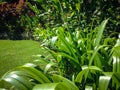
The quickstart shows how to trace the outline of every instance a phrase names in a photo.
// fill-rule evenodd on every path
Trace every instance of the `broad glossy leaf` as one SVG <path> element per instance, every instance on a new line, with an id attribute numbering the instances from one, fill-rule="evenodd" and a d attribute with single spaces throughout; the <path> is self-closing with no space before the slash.
<path id="1" fill-rule="evenodd" d="M 82 66 L 82 72 L 81 70 L 76 77 L 75 82 L 83 83 L 82 82 L 83 76 L 87 73 L 89 72 L 89 70 L 87 66 L 83 66 L 85 67 Z M 89 74 L 87 74 L 87 75 L 88 75 Z"/>
<path id="2" fill-rule="evenodd" d="M 95 66 L 91 66 L 87 67 L 91 70 L 101 71 L 100 72 L 102 71 L 99 67 Z"/>
<path id="3" fill-rule="evenodd" d="M 113 72 L 115 72 L 120 73 L 120 58 L 118 57 L 113 56 Z"/>
<path id="4" fill-rule="evenodd" d="M 90 67 L 86 66 L 82 66 L 82 71 L 78 73 L 78 75 L 76 77 L 75 81 L 81 83 L 82 83 L 83 76 L 85 76 L 85 80 L 86 80 L 88 76 L 88 72 L 89 74 L 90 70 L 99 71 L 101 72 L 102 70 L 99 68 L 95 66 L 88 66 Z"/>
<path id="5" fill-rule="evenodd" d="M 24 70 L 25 72 L 32 76 L 33 79 L 35 79 L 41 83 L 50 83 L 51 81 L 40 71 L 34 68 L 30 67 L 21 66 L 20 69 Z"/>
<path id="6" fill-rule="evenodd" d="M 108 75 L 104 76 L 100 76 L 99 81 L 99 90 L 108 90 L 108 86 L 110 82 L 112 75 Z"/>
<path id="7" fill-rule="evenodd" d="M 20 84 L 23 85 L 20 87 L 24 87 L 28 89 L 28 90 L 32 88 L 33 87 L 31 82 L 29 81 L 29 77 L 31 77 L 24 72 L 22 71 L 14 71 L 12 72 L 6 73 L 2 78 L 2 80 L 4 80 L 9 83 L 10 83 L 14 86 L 18 88 L 18 87 L 16 83 Z M 17 82 L 15 83 L 13 82 Z M 13 81 L 12 82 L 12 80 L 13 80 Z"/>
<path id="8" fill-rule="evenodd" d="M 66 85 L 66 84 L 62 82 L 57 82 L 59 83 L 51 83 L 39 84 L 35 86 L 32 90 L 72 90 L 67 86 Z"/>
<path id="9" fill-rule="evenodd" d="M 16 75 L 14 74 L 6 76 L 4 79 L 7 82 L 11 83 L 12 85 L 15 86 L 18 90 L 28 90 L 31 89 L 28 86 L 24 85 L 25 82 L 24 82 L 25 80 L 22 79 L 23 79 Z M 22 80 L 23 80 L 23 81 Z M 22 81 L 22 82 L 21 82 Z"/>
<path id="10" fill-rule="evenodd" d="M 112 78 L 112 87 L 113 87 L 117 88 L 115 89 L 118 90 L 119 87 L 120 89 L 120 73 L 114 72 L 104 72 L 102 73 L 106 76 L 108 76 Z"/>
<path id="11" fill-rule="evenodd" d="M 53 81 L 56 82 L 64 82 L 69 88 L 70 86 L 70 90 L 79 90 L 77 86 L 71 81 L 70 80 L 59 75 L 54 75 L 53 77 Z"/>

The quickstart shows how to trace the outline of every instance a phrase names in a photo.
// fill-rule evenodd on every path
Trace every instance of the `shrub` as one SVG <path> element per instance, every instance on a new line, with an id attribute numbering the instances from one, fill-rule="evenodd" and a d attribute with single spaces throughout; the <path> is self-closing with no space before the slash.
<path id="1" fill-rule="evenodd" d="M 105 34 L 108 35 L 112 32 L 114 31 L 115 32 L 119 32 L 119 13 L 119 9 L 120 11 L 118 0 L 109 1 L 109 0 L 102 1 L 96 0 L 97 1 L 91 0 L 77 0 L 73 1 L 61 0 L 49 0 L 51 1 L 45 0 L 44 1 L 42 0 L 40 1 L 38 0 L 30 2 L 32 3 L 31 7 L 33 11 L 34 10 L 42 26 L 46 29 L 47 27 L 52 28 L 56 27 L 57 26 L 65 26 L 70 31 L 74 31 L 76 29 L 83 29 L 87 27 L 89 28 L 93 27 L 93 28 L 98 25 L 99 25 L 101 21 L 107 18 L 109 18 L 108 24 L 105 31 Z M 116 36 L 117 38 L 118 34 L 116 33 L 113 36 L 117 35 Z M 107 3 L 108 5 L 105 4 Z"/>
<path id="2" fill-rule="evenodd" d="M 11 1 L 6 2 L 2 2 L 0 5 L 0 28 L 1 26 L 0 34 L 1 32 L 0 38 L 3 39 L 22 39 L 24 38 L 25 39 L 30 37 L 27 37 L 31 35 L 26 36 L 22 33 L 25 33 L 30 32 L 31 34 L 31 30 L 28 30 L 27 27 L 28 26 L 27 21 L 29 19 L 26 19 L 27 16 L 31 16 L 30 17 L 34 15 L 34 13 L 28 8 L 30 7 L 28 7 L 26 2 L 23 1 L 25 0 L 19 0 L 19 2 L 14 2 L 16 1 L 10 2 Z M 23 16 L 26 15 L 26 17 Z"/>

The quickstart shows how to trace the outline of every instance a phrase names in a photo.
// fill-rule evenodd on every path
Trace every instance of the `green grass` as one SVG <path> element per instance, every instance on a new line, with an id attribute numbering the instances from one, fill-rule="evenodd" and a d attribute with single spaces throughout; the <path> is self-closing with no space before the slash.
<path id="1" fill-rule="evenodd" d="M 43 53 L 44 49 L 43 51 L 40 47 L 40 44 L 38 42 L 30 40 L 19 40 L 15 41 L 9 40 L 0 40 L 0 77 L 6 72 L 11 69 L 20 65 L 22 65 L 26 63 L 31 62 L 36 59 L 35 58 L 35 57 L 32 56 L 35 55 Z"/>

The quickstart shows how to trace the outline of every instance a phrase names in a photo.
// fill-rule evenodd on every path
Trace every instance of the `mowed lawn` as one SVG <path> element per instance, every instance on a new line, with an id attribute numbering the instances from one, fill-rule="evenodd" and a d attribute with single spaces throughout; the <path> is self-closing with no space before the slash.
<path id="1" fill-rule="evenodd" d="M 14 68 L 15 67 L 22 65 L 26 63 L 31 62 L 37 58 L 33 57 L 33 55 L 35 55 L 43 53 L 44 51 L 45 50 L 41 49 L 40 44 L 38 42 L 30 40 L 19 40 L 15 41 L 9 40 L 0 40 L 0 77 L 6 72 L 9 70 Z"/>

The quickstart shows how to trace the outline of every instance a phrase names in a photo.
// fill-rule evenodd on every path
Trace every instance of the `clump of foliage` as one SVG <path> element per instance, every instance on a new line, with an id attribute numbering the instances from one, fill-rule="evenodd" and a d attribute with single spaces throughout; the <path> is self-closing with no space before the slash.
<path id="1" fill-rule="evenodd" d="M 11 12 L 10 13 L 8 16 L 8 17 L 12 17 L 11 19 L 9 18 L 2 18 L 1 23 L 1 28 L 2 26 L 1 32 L 5 37 L 7 36 L 11 38 L 23 38 L 18 34 L 25 31 L 25 34 L 22 34 L 28 38 L 34 36 L 32 37 L 36 36 L 33 32 L 40 25 L 39 29 L 40 28 L 42 27 L 45 30 L 49 28 L 53 28 L 57 26 L 64 26 L 70 29 L 67 30 L 73 31 L 76 29 L 83 29 L 87 27 L 91 28 L 91 26 L 94 27 L 100 24 L 101 21 L 105 19 L 110 18 L 108 24 L 109 25 L 106 29 L 105 34 L 108 35 L 112 32 L 114 31 L 114 34 L 111 36 L 118 36 L 116 32 L 119 32 L 120 18 L 119 14 L 120 9 L 120 5 L 119 0 L 111 0 L 113 1 L 105 0 L 101 1 L 97 0 L 96 1 L 92 0 L 73 0 L 75 1 L 69 0 L 70 1 L 66 0 L 19 0 L 20 2 L 24 2 L 24 4 L 14 3 L 13 3 L 12 7 L 10 6 L 7 12 L 5 9 L 4 12 L 5 13 Z M 18 7 L 18 5 L 21 9 L 22 10 L 17 10 L 17 12 L 16 14 L 16 10 L 9 10 L 10 9 L 13 7 Z M 6 1 L 10 2 L 13 0 L 7 0 Z M 2 14 L 3 17 L 5 15 L 3 14 Z M 4 33 L 8 33 L 9 34 L 4 34 Z M 24 36 L 23 39 L 25 39 Z M 5 0 L 1 0 L 3 1 Z"/>
<path id="2" fill-rule="evenodd" d="M 116 39 L 109 37 L 103 37 L 103 32 L 105 27 L 108 20 L 104 20 L 99 26 L 94 28 L 94 29 L 89 31 L 88 29 L 80 30 L 76 30 L 75 32 L 71 32 L 65 31 L 65 27 L 60 27 L 59 26 L 57 35 L 51 39 L 51 44 L 53 45 L 52 50 L 48 48 L 46 48 L 51 54 L 53 57 L 51 58 L 47 56 L 41 56 L 41 59 L 37 60 L 34 61 L 36 62 L 31 63 L 15 68 L 15 69 L 8 72 L 1 78 L 1 82 L 3 83 L 7 82 L 12 84 L 11 90 L 16 88 L 20 90 L 43 90 L 43 89 L 47 90 L 51 89 L 52 90 L 66 90 L 64 89 L 71 90 L 85 90 L 89 89 L 94 90 L 100 89 L 98 90 L 105 90 L 112 89 L 119 90 L 120 88 L 120 74 L 119 70 L 120 62 L 120 38 Z M 5 85 L 1 85 L 2 88 Z"/>
<path id="3" fill-rule="evenodd" d="M 31 7 L 35 12 L 37 16 L 40 21 L 41 25 L 45 28 L 50 27 L 52 28 L 58 26 L 65 26 L 69 27 L 69 30 L 74 31 L 76 28 L 83 29 L 86 27 L 92 28 L 91 27 L 91 26 L 95 27 L 95 26 L 99 25 L 101 21 L 105 19 L 110 18 L 108 22 L 109 23 L 107 28 L 106 29 L 105 33 L 108 35 L 112 32 L 119 32 L 120 19 L 119 14 L 120 16 L 119 10 L 120 12 L 120 5 L 119 0 L 111 0 L 113 1 L 105 0 L 101 1 L 97 0 L 96 1 L 92 0 L 73 0 L 75 1 L 69 0 L 70 1 L 64 0 L 37 0 L 35 1 L 29 1 L 32 3 Z M 117 34 L 116 37 L 118 36 Z"/>
<path id="4" fill-rule="evenodd" d="M 36 40 L 40 40 L 41 44 L 49 51 L 53 58 L 49 58 L 47 55 L 43 56 L 38 60 L 32 63 L 27 64 L 23 66 L 18 67 L 8 72 L 0 79 L 3 84 L 7 82 L 13 85 L 11 89 L 29 90 L 33 89 L 34 90 L 43 90 L 43 89 L 47 90 L 51 89 L 52 90 L 88 90 L 86 89 L 95 90 L 106 90 L 111 89 L 119 90 L 120 88 L 120 37 L 118 37 L 119 33 L 118 34 L 119 26 L 118 28 L 119 22 L 119 13 L 117 13 L 119 9 L 119 2 L 116 7 L 115 5 L 118 1 L 114 1 L 102 0 L 104 1 L 96 0 L 73 0 L 75 1 L 69 0 L 70 1 L 64 0 L 34 0 L 28 2 L 28 6 L 33 10 L 35 14 L 33 19 L 26 15 L 27 22 L 28 24 L 28 28 L 33 28 L 33 35 Z M 115 37 L 109 33 L 114 30 Z M 100 24 L 101 20 L 108 18 L 110 19 L 105 20 Z M 0 86 L 4 89 L 4 84 Z M 108 6 L 106 5 L 107 1 L 109 4 Z M 108 13 L 104 13 L 105 10 Z M 115 13 L 112 18 L 112 14 Z M 105 24 L 108 22 L 107 26 Z"/>
<path id="5" fill-rule="evenodd" d="M 27 36 L 27 32 L 31 33 L 30 32 L 32 31 L 29 30 L 28 32 L 27 26 L 28 28 L 28 24 L 26 24 L 28 19 L 25 19 L 25 15 L 26 16 L 32 17 L 34 14 L 29 8 L 27 5 L 27 3 L 23 0 L 19 0 L 18 2 L 14 1 L 2 2 L 0 4 L 0 28 L 1 26 L 0 33 L 1 34 L 0 37 L 2 39 L 21 39 L 25 38 L 24 39 L 28 38 L 28 36 L 31 36 L 29 35 Z M 26 35 L 23 34 L 26 33 Z"/>

